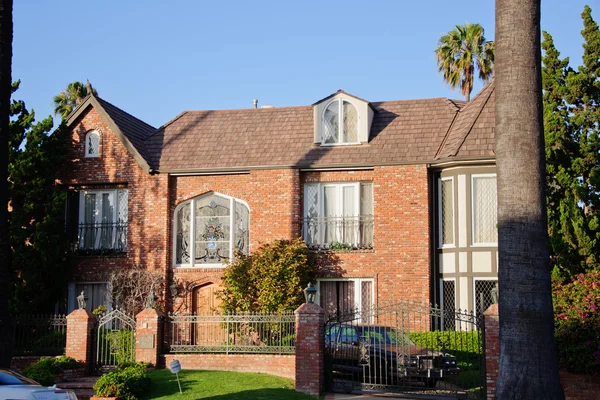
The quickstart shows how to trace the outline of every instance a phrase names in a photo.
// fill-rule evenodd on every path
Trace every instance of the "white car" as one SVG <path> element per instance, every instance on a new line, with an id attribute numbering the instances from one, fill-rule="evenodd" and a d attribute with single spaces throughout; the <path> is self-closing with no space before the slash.
<path id="1" fill-rule="evenodd" d="M 11 370 L 5 369 L 0 369 L 0 399 L 11 400 L 77 400 L 77 397 L 73 391 L 60 389 L 55 386 L 49 387 L 45 387 L 34 381 Z"/>

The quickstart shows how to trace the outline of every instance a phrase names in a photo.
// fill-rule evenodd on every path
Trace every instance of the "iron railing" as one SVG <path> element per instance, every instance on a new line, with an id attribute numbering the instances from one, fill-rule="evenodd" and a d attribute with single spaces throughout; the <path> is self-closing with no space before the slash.
<path id="1" fill-rule="evenodd" d="M 37 355 L 41 356 L 60 355 L 64 354 L 66 345 L 66 333 L 67 323 L 65 315 L 20 315 L 13 318 L 13 355 Z"/>
<path id="2" fill-rule="evenodd" d="M 81 223 L 78 227 L 78 251 L 104 251 L 125 252 L 127 249 L 127 222 L 116 222 L 114 223 Z"/>
<path id="3" fill-rule="evenodd" d="M 373 248 L 373 231 L 374 219 L 372 215 L 362 215 L 360 216 L 326 217 L 307 217 L 303 219 L 302 228 L 302 235 L 308 248 L 315 249 L 346 250 L 360 250 Z"/>
<path id="4" fill-rule="evenodd" d="M 413 394 L 432 394 L 454 396 L 459 395 L 474 399 L 483 398 L 486 391 L 484 352 L 484 321 L 474 313 L 409 302 L 403 302 L 365 310 L 361 310 L 331 319 L 326 323 L 325 332 L 326 360 L 326 374 L 330 391 L 386 391 L 409 392 Z"/>
<path id="5" fill-rule="evenodd" d="M 172 353 L 199 353 L 203 352 L 220 353 L 252 353 L 275 354 L 295 354 L 295 316 L 293 311 L 277 313 L 246 313 L 228 314 L 204 313 L 189 315 L 169 315 L 165 320 L 165 338 L 168 351 Z"/>

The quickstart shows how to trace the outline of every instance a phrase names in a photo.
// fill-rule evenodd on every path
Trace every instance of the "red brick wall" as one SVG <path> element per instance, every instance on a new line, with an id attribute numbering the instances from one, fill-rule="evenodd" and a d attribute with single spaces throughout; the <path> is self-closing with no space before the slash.
<path id="1" fill-rule="evenodd" d="M 89 371 L 92 364 L 91 352 L 93 344 L 92 341 L 93 336 L 92 331 L 96 317 L 88 311 L 83 309 L 76 309 L 67 316 L 67 332 L 65 354 L 67 357 L 71 357 L 83 364 L 85 369 Z"/>
<path id="2" fill-rule="evenodd" d="M 179 359 L 182 369 L 219 370 L 241 372 L 250 372 L 270 374 L 291 379 L 295 379 L 295 355 L 243 354 L 169 354 L 161 356 L 166 368 L 173 359 Z"/>
<path id="3" fill-rule="evenodd" d="M 139 267 L 166 273 L 168 247 L 167 235 L 168 219 L 168 177 L 164 175 L 151 175 L 145 172 L 97 112 L 90 107 L 72 126 L 71 143 L 68 155 L 68 161 L 61 170 L 58 181 L 70 189 L 127 187 L 129 191 L 128 206 L 128 250 L 126 255 L 102 256 L 74 256 L 72 268 L 73 281 L 103 281 L 111 269 Z M 100 158 L 84 158 L 84 141 L 86 133 L 93 128 L 100 133 Z"/>
<path id="4" fill-rule="evenodd" d="M 221 268 L 179 268 L 173 271 L 172 220 L 176 205 L 212 190 L 245 201 L 250 207 L 250 251 L 274 239 L 291 239 L 298 235 L 303 212 L 303 182 L 373 181 L 374 195 L 374 249 L 367 251 L 337 252 L 343 273 L 329 271 L 323 275 L 374 279 L 376 304 L 408 299 L 427 303 L 430 299 L 430 224 L 428 174 L 426 165 L 392 166 L 378 167 L 365 171 L 304 172 L 294 169 L 270 170 L 253 170 L 246 174 L 199 176 L 168 176 L 164 174 L 150 175 L 143 170 L 95 110 L 89 109 L 72 127 L 72 143 L 67 164 L 60 175 L 60 182 L 71 188 L 83 188 L 97 183 L 109 187 L 126 186 L 129 190 L 129 212 L 128 251 L 126 255 L 112 256 L 79 256 L 74 258 L 73 281 L 103 281 L 111 269 L 138 267 L 162 271 L 168 279 L 168 287 L 173 280 L 185 282 L 190 287 L 210 282 L 220 284 L 222 272 Z M 86 132 L 92 129 L 99 130 L 101 138 L 101 158 L 84 158 L 84 140 Z M 182 303 L 182 311 L 191 306 L 191 292 L 185 297 L 177 299 L 175 303 Z"/>
<path id="5" fill-rule="evenodd" d="M 325 387 L 324 374 L 325 355 L 324 330 L 324 313 L 322 308 L 315 304 L 305 303 L 298 308 L 295 312 L 296 320 L 296 358 L 295 362 L 296 368 L 296 391 L 308 394 L 314 396 L 318 396 L 324 392 Z"/>

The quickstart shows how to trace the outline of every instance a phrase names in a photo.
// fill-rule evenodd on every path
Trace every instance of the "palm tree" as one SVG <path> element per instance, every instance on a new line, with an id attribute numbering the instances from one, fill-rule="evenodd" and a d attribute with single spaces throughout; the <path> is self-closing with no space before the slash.
<path id="1" fill-rule="evenodd" d="M 9 156 L 8 152 L 10 101 L 12 83 L 11 78 L 12 45 L 13 35 L 13 26 L 12 15 L 13 5 L 12 0 L 1 0 L 0 5 L 0 204 L 4 205 L 0 210 L 0 367 L 9 369 L 12 353 L 12 324 L 10 316 L 8 300 L 10 295 L 11 265 L 11 251 L 9 245 L 9 218 L 7 206 L 8 200 L 8 162 Z"/>
<path id="2" fill-rule="evenodd" d="M 97 91 L 89 85 L 89 81 L 85 84 L 82 82 L 76 81 L 68 84 L 66 89 L 60 92 L 61 93 L 53 98 L 54 108 L 55 114 L 60 115 L 64 121 L 77 106 L 89 93 L 91 87 L 93 94 L 97 96 Z"/>
<path id="3" fill-rule="evenodd" d="M 499 301 L 500 353 L 498 379 L 496 390 L 496 399 L 565 399 L 559 378 L 554 339 L 554 325 L 549 260 L 549 251 L 545 194 L 545 166 L 541 70 L 540 27 L 540 0 L 496 0 L 496 32 L 497 58 L 495 68 L 496 154 L 497 166 L 498 204 Z"/>
<path id="4" fill-rule="evenodd" d="M 476 68 L 479 72 L 479 78 L 486 82 L 490 79 L 493 73 L 494 55 L 494 41 L 485 41 L 484 30 L 481 25 L 467 23 L 463 26 L 456 25 L 454 29 L 441 37 L 438 43 L 438 47 L 435 51 L 437 57 L 438 71 L 442 73 L 445 81 L 454 89 L 459 87 L 467 102 L 470 101 L 470 94 L 473 88 L 473 78 Z"/>

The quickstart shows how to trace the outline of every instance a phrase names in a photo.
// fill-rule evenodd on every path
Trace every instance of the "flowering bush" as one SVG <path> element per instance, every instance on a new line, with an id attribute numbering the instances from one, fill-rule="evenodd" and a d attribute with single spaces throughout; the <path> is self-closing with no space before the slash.
<path id="1" fill-rule="evenodd" d="M 589 372 L 600 369 L 600 271 L 594 271 L 578 275 L 571 283 L 565 284 L 554 282 L 553 289 L 553 295 L 555 318 L 555 336 L 560 366 L 574 372 Z"/>

